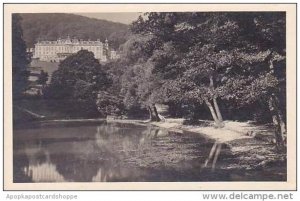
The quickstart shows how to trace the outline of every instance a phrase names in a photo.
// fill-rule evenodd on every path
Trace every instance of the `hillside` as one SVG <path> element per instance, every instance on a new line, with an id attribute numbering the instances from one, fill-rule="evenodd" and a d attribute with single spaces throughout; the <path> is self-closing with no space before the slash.
<path id="1" fill-rule="evenodd" d="M 120 44 L 124 43 L 128 35 L 128 25 L 108 21 L 104 20 L 95 19 L 77 15 L 72 14 L 54 13 L 32 13 L 30 14 L 19 14 L 23 17 L 22 24 L 24 38 L 28 47 L 33 47 L 35 43 L 39 40 L 55 40 L 60 37 L 64 38 L 68 36 L 86 40 L 90 39 L 93 40 L 99 39 L 103 41 L 107 38 L 110 42 L 110 46 L 114 48 L 118 48 Z"/>

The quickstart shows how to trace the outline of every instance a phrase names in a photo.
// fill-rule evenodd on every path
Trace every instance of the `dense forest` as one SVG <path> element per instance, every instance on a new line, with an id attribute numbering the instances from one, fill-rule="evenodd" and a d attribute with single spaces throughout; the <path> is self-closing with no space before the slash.
<path id="1" fill-rule="evenodd" d="M 224 120 L 236 120 L 240 121 L 251 120 L 262 123 L 272 123 L 275 129 L 276 143 L 280 146 L 284 144 L 286 136 L 286 79 L 285 14 L 280 12 L 268 13 L 217 13 L 147 13 L 147 18 L 140 17 L 130 25 L 130 34 L 124 44 L 120 45 L 123 54 L 119 60 L 101 64 L 94 58 L 92 53 L 84 50 L 80 51 L 61 62 L 58 69 L 53 75 L 51 82 L 43 91 L 43 98 L 47 100 L 54 100 L 58 110 L 68 110 L 67 113 L 82 117 L 115 115 L 120 116 L 124 115 L 128 116 L 140 114 L 148 115 L 152 121 L 159 121 L 163 119 L 157 112 L 156 104 L 164 104 L 169 106 L 169 115 L 173 117 L 182 117 L 188 120 L 206 119 L 213 120 L 216 128 L 224 128 Z M 94 28 L 90 23 L 87 27 L 90 32 Z M 73 24 L 69 29 L 76 29 L 77 25 Z M 47 26 L 39 25 L 40 29 Z"/>
<path id="2" fill-rule="evenodd" d="M 216 127 L 222 128 L 224 119 L 237 120 L 254 120 L 260 122 L 273 122 L 276 129 L 275 134 L 277 143 L 282 144 L 286 135 L 285 120 L 285 82 L 285 13 L 147 13 L 147 19 L 141 17 L 131 24 L 131 36 L 121 48 L 124 56 L 118 61 L 106 64 L 103 68 L 110 80 L 103 89 L 103 73 L 97 82 L 91 76 L 94 70 L 87 67 L 87 59 L 83 63 L 82 58 L 87 57 L 86 52 L 79 53 L 73 57 L 70 65 L 62 63 L 52 82 L 49 89 L 54 92 L 60 91 L 60 98 L 70 97 L 70 100 L 78 99 L 80 93 L 80 101 L 87 100 L 96 100 L 94 106 L 104 115 L 140 114 L 141 110 L 148 111 L 153 122 L 162 120 L 157 111 L 155 104 L 167 104 L 171 115 L 193 119 L 210 119 L 214 121 Z M 74 71 L 74 67 L 79 70 L 76 74 L 81 76 L 76 78 L 75 74 L 69 76 L 64 66 Z M 91 102 L 87 101 L 89 108 Z M 93 90 L 98 92 L 92 93 Z"/>
<path id="3" fill-rule="evenodd" d="M 120 44 L 124 43 L 127 38 L 129 33 L 128 26 L 124 24 L 112 22 L 104 20 L 90 18 L 82 16 L 72 14 L 54 13 L 36 13 L 32 14 L 19 14 L 22 18 L 22 28 L 24 31 L 23 35 L 26 42 L 27 47 L 33 47 L 35 43 L 39 40 L 55 40 L 60 37 L 63 38 L 68 36 L 86 40 L 90 39 L 95 40 L 99 39 L 103 41 L 107 38 L 110 42 L 111 48 L 118 48 Z"/>

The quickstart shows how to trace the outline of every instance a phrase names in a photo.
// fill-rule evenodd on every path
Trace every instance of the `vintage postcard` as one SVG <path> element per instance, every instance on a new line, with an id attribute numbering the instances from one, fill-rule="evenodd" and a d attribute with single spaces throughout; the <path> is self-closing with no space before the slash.
<path id="1" fill-rule="evenodd" d="M 296 4 L 4 4 L 4 190 L 296 190 Z"/>

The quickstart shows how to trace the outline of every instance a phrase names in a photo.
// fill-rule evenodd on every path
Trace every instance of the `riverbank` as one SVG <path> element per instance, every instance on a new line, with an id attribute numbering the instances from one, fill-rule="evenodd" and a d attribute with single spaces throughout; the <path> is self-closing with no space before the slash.
<path id="1" fill-rule="evenodd" d="M 236 163 L 232 163 L 226 168 L 235 168 L 251 170 L 252 169 L 260 169 L 269 168 L 280 169 L 282 170 L 281 174 L 286 174 L 286 150 L 278 150 L 274 143 L 274 137 L 272 125 L 257 125 L 250 121 L 246 122 L 228 121 L 224 121 L 224 128 L 215 128 L 212 121 L 200 121 L 195 125 L 185 125 L 185 119 L 167 119 L 163 122 L 150 122 L 151 125 L 177 132 L 186 131 L 198 133 L 216 141 L 216 143 L 219 143 L 229 147 L 233 155 L 238 159 Z"/>
<path id="2" fill-rule="evenodd" d="M 167 119 L 166 121 L 160 122 L 151 122 L 151 124 L 159 127 L 168 129 L 173 130 L 184 130 L 192 132 L 200 133 L 220 143 L 228 143 L 231 141 L 241 139 L 248 139 L 252 138 L 253 133 L 258 133 L 262 134 L 262 131 L 266 135 L 271 135 L 271 130 L 265 126 L 259 126 L 255 125 L 251 122 L 224 121 L 224 128 L 215 128 L 212 121 L 200 121 L 194 125 L 185 124 L 185 119 Z"/>
<path id="3" fill-rule="evenodd" d="M 223 147 L 229 148 L 235 159 L 239 159 L 234 162 L 230 161 L 224 169 L 232 168 L 239 169 L 245 169 L 249 170 L 271 168 L 277 168 L 275 171 L 279 169 L 282 174 L 286 174 L 286 154 L 285 150 L 278 151 L 273 141 L 274 139 L 273 129 L 271 125 L 257 125 L 251 122 L 224 121 L 224 128 L 215 128 L 212 121 L 203 120 L 192 124 L 183 119 L 176 119 L 168 118 L 164 121 L 158 122 L 151 122 L 143 120 L 119 119 L 71 119 L 56 119 L 42 118 L 37 121 L 45 123 L 69 122 L 77 124 L 81 122 L 88 122 L 95 123 L 103 121 L 148 126 L 153 126 L 165 129 L 169 131 L 178 133 L 191 132 L 201 135 L 213 140 L 217 143 L 222 144 Z"/>

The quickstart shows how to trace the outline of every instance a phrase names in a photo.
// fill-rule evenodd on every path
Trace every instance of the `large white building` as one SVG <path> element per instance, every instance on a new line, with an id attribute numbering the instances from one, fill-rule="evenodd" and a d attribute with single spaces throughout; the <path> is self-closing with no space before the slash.
<path id="1" fill-rule="evenodd" d="M 39 41 L 39 42 L 35 44 L 35 46 L 33 54 L 33 58 L 37 59 L 41 61 L 56 62 L 58 62 L 64 59 L 68 56 L 72 54 L 76 53 L 81 50 L 87 50 L 93 52 L 96 59 L 97 59 L 101 62 L 106 62 L 108 58 L 107 57 L 109 49 L 107 40 L 103 44 L 99 39 L 96 41 L 89 41 L 91 40 L 86 41 L 75 39 L 70 39 L 70 37 L 67 37 L 67 39 L 59 39 L 55 41 Z"/>

